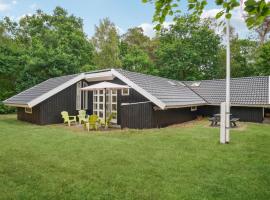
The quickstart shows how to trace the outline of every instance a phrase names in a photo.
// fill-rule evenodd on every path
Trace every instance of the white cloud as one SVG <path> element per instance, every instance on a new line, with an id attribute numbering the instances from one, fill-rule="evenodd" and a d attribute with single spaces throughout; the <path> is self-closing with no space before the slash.
<path id="1" fill-rule="evenodd" d="M 0 11 L 4 12 L 5 11 L 9 10 L 10 8 L 10 4 L 4 3 L 4 2 L 0 0 Z"/>
<path id="2" fill-rule="evenodd" d="M 17 2 L 18 1 L 14 0 L 12 2 L 13 5 L 17 4 Z"/>
<path id="3" fill-rule="evenodd" d="M 249 31 L 246 25 L 243 15 L 243 11 L 241 7 L 236 7 L 232 12 L 232 16 L 230 21 L 232 26 L 236 29 L 235 30 L 241 38 L 247 37 Z M 207 17 L 215 18 L 216 14 L 222 10 L 220 9 L 208 9 L 210 10 L 206 10 L 203 12 L 201 17 L 204 18 L 209 18 Z M 225 20 L 224 19 L 224 15 L 222 18 L 217 21 Z M 221 30 L 217 30 L 217 33 L 221 32 L 219 31 Z"/>
<path id="4" fill-rule="evenodd" d="M 137 27 L 141 27 L 143 30 L 145 35 L 151 38 L 152 38 L 156 36 L 156 32 L 154 28 L 155 26 L 155 25 L 151 23 L 143 23 Z M 163 25 L 166 29 L 167 28 L 171 25 L 175 23 L 173 22 L 164 22 Z"/>
<path id="5" fill-rule="evenodd" d="M 34 14 L 30 13 L 25 13 L 27 14 L 24 14 L 18 17 L 17 18 L 18 21 L 27 16 L 32 16 Z"/>
<path id="6" fill-rule="evenodd" d="M 121 35 L 125 33 L 124 29 L 123 29 L 120 27 L 116 25 L 116 28 L 119 35 Z"/>
<path id="7" fill-rule="evenodd" d="M 137 27 L 141 27 L 143 30 L 145 35 L 151 38 L 155 37 L 156 34 L 154 29 L 154 25 L 149 23 L 143 23 Z"/>

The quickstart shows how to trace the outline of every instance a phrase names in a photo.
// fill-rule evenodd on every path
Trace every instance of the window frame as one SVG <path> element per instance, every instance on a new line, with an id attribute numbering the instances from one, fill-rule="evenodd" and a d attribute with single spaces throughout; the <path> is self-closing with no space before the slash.
<path id="1" fill-rule="evenodd" d="M 125 88 L 121 90 L 121 95 L 124 96 L 129 96 L 130 92 L 129 88 Z M 127 89 L 127 93 L 124 93 L 124 90 Z"/>
<path id="2" fill-rule="evenodd" d="M 82 93 L 80 89 L 81 89 L 82 85 L 82 83 L 80 80 L 78 83 L 77 81 L 76 88 L 76 110 L 81 110 L 82 104 L 81 100 L 82 102 L 82 96 L 81 92 Z"/>
<path id="3" fill-rule="evenodd" d="M 191 110 L 192 112 L 197 111 L 197 106 L 191 106 Z"/>
<path id="4" fill-rule="evenodd" d="M 32 108 L 28 107 L 25 107 L 25 113 L 30 114 L 32 114 Z M 29 109 L 31 110 L 26 110 Z"/>

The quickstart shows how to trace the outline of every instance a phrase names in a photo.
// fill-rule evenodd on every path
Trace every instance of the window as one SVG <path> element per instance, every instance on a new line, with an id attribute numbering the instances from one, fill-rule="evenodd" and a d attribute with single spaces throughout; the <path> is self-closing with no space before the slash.
<path id="1" fill-rule="evenodd" d="M 83 109 L 86 110 L 88 109 L 88 91 L 83 91 L 83 103 L 82 101 L 83 105 Z M 83 82 L 83 87 L 87 87 L 89 85 L 85 82 Z"/>
<path id="2" fill-rule="evenodd" d="M 197 111 L 197 106 L 192 106 L 191 109 L 191 111 Z"/>
<path id="3" fill-rule="evenodd" d="M 26 106 L 25 111 L 25 113 L 32 114 L 32 108 L 27 108 Z"/>
<path id="4" fill-rule="evenodd" d="M 77 83 L 76 98 L 76 110 L 81 110 L 81 89 L 80 91 L 82 84 L 83 83 L 79 82 Z"/>
<path id="5" fill-rule="evenodd" d="M 126 89 L 122 89 L 122 96 L 128 96 L 129 94 L 129 88 L 124 88 Z"/>

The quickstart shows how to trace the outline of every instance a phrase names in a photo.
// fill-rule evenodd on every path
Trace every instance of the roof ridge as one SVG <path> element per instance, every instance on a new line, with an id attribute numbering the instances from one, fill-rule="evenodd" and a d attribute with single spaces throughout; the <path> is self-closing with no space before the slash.
<path id="1" fill-rule="evenodd" d="M 246 77 L 234 77 L 229 79 L 233 80 L 242 79 L 257 78 L 265 78 L 270 76 L 248 76 Z M 182 81 L 185 82 L 195 82 L 210 81 L 217 81 L 226 80 L 226 78 L 222 78 L 218 79 L 212 79 L 198 80 Z"/>

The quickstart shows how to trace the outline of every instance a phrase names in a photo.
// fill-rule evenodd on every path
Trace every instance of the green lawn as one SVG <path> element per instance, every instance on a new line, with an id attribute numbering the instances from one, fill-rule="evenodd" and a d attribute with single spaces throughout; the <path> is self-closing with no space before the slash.
<path id="1" fill-rule="evenodd" d="M 59 126 L 38 126 L 17 121 L 14 115 L 1 115 L 0 120 L 0 199 L 134 199 L 151 199 L 155 200 L 180 199 L 231 199 L 257 200 L 270 199 L 270 125 L 246 123 L 243 130 L 233 130 L 231 136 L 231 142 L 228 146 L 218 144 L 219 136 L 219 129 L 207 127 L 208 121 L 196 122 L 188 126 L 138 131 L 98 132 L 94 133 L 80 132 Z"/>

